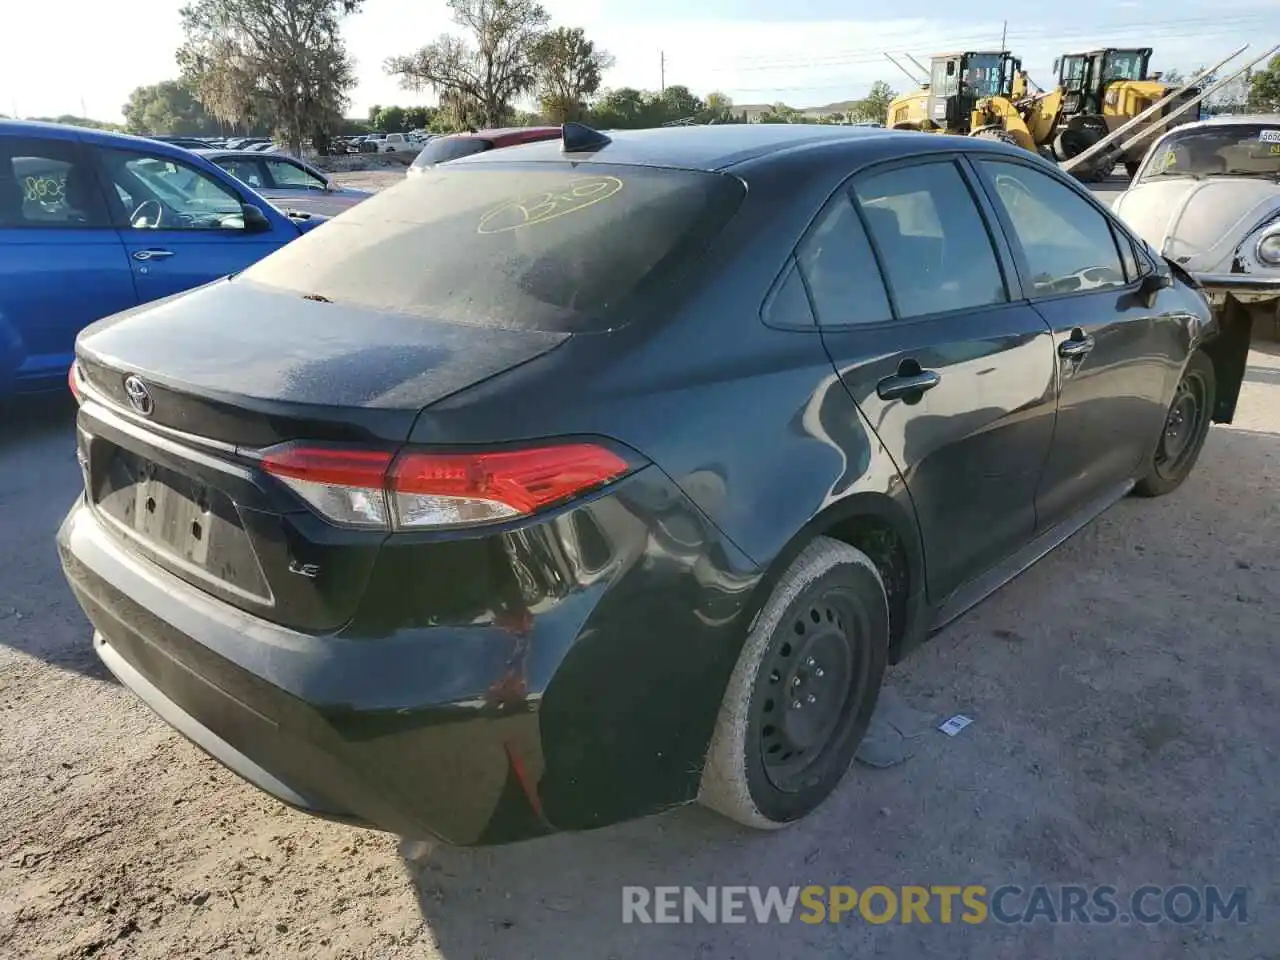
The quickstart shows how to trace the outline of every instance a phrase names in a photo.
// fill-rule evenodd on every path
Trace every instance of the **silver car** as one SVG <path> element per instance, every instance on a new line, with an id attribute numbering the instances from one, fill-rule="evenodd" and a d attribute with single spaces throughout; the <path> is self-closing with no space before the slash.
<path id="1" fill-rule="evenodd" d="M 339 186 L 319 170 L 291 156 L 242 150 L 213 150 L 194 151 L 206 157 L 276 206 L 286 211 L 335 216 L 372 195 L 370 192 Z"/>

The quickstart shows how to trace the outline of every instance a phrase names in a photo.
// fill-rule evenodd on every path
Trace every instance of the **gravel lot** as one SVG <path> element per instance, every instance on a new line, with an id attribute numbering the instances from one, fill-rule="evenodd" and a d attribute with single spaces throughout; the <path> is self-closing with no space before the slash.
<path id="1" fill-rule="evenodd" d="M 198 753 L 109 678 L 90 650 L 88 627 L 59 573 L 51 537 L 79 487 L 68 402 L 23 403 L 0 418 L 0 914 L 0 957 L 189 958 L 558 958 L 567 956 L 765 958 L 793 956 L 984 957 L 1277 958 L 1280 918 L 1273 892 L 1280 854 L 1275 800 L 1280 793 L 1280 680 L 1274 654 L 1279 595 L 1280 345 L 1263 343 L 1253 352 L 1236 425 L 1213 429 L 1197 472 L 1180 491 L 1160 501 L 1126 500 L 890 674 L 891 698 L 930 721 L 906 741 L 911 758 L 887 770 L 856 767 L 835 799 L 812 820 L 773 835 L 746 834 L 695 808 L 602 831 L 488 850 L 442 848 L 311 820 L 265 798 Z M 1145 883 L 1249 887 L 1248 923 L 984 926 L 903 924 L 633 926 L 620 923 L 622 885 L 769 884 L 1111 884 L 1125 892 Z M 931 727 L 957 711 L 975 719 L 952 740 Z"/>

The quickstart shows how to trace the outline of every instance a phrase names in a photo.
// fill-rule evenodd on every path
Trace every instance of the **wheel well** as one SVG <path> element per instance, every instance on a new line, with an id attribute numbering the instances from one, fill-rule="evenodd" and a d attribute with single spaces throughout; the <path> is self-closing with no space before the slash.
<path id="1" fill-rule="evenodd" d="M 1213 363 L 1216 393 L 1213 422 L 1232 423 L 1245 372 L 1251 338 L 1253 315 L 1249 307 L 1228 296 L 1218 318 L 1219 332 L 1201 348 Z"/>
<path id="2" fill-rule="evenodd" d="M 912 593 L 911 571 L 906 549 L 896 529 L 885 519 L 873 516 L 861 515 L 840 520 L 825 530 L 821 534 L 846 543 L 866 554 L 877 567 L 888 596 L 890 620 L 890 641 L 891 661 L 897 659 L 893 655 L 900 646 L 905 635 L 908 613 L 908 600 Z"/>

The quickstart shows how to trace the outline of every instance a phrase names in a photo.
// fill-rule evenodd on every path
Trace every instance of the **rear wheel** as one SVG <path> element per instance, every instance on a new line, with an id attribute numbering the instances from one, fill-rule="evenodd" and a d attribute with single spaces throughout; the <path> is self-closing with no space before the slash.
<path id="1" fill-rule="evenodd" d="M 752 626 L 724 696 L 702 777 L 698 801 L 731 819 L 756 829 L 774 829 L 804 817 L 822 803 L 840 783 L 871 720 L 887 661 L 889 618 L 886 592 L 876 567 L 866 555 L 842 542 L 820 537 L 808 546 L 781 578 Z"/>
<path id="2" fill-rule="evenodd" d="M 1176 489 L 1192 471 L 1208 434 L 1215 398 L 1215 374 L 1212 362 L 1204 353 L 1193 354 L 1177 387 L 1146 475 L 1134 487 L 1137 494 L 1150 497 L 1164 495 Z"/>

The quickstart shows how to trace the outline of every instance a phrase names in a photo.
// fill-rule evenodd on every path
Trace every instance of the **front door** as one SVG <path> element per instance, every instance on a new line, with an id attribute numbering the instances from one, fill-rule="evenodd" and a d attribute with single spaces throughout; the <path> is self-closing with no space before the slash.
<path id="1" fill-rule="evenodd" d="M 1166 339 L 1180 323 L 1145 304 L 1131 246 L 1120 246 L 1105 214 L 1075 188 L 1053 175 L 1013 159 L 990 159 L 976 163 L 1015 243 L 1015 254 L 1030 301 L 1052 330 L 1060 388 L 1055 439 L 1036 498 L 1040 525 L 1047 528 L 1100 499 L 1105 500 L 1133 479 L 1151 453 L 1164 420 L 1171 381 L 1176 374 L 1164 360 L 1169 352 Z"/>
<path id="2" fill-rule="evenodd" d="M 241 198 L 230 186 L 201 169 L 164 154 L 95 148 L 113 196 L 107 198 L 117 206 L 116 222 L 131 263 L 139 303 L 159 299 L 238 272 L 297 236 L 296 228 L 271 210 L 264 210 L 272 228 L 258 232 L 246 228 L 241 208 Z"/>
<path id="3" fill-rule="evenodd" d="M 924 545 L 929 597 L 936 603 L 1028 542 L 1035 530 L 1034 495 L 1053 434 L 1055 387 L 1053 349 L 1047 324 L 1034 310 L 1014 297 L 1007 281 L 1007 248 L 989 232 L 971 179 L 952 158 L 931 158 L 854 177 L 851 195 L 839 194 L 822 213 L 797 253 L 828 351 L 846 387 L 900 471 L 915 507 Z"/>

